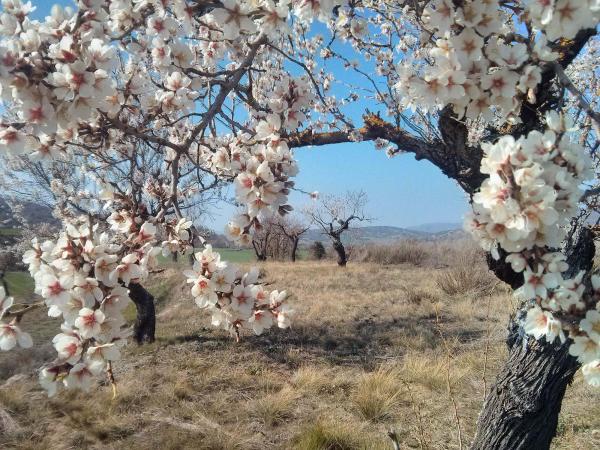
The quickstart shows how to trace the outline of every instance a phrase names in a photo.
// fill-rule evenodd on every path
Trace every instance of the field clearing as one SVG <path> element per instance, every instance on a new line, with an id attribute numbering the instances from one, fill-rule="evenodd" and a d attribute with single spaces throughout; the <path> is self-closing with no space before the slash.
<path id="1" fill-rule="evenodd" d="M 28 272 L 7 272 L 4 276 L 6 282 L 11 296 L 18 300 L 25 300 L 31 298 L 34 292 L 34 282 Z"/>
<path id="2" fill-rule="evenodd" d="M 0 236 L 18 236 L 21 234 L 20 230 L 16 228 L 12 228 L 0 227 Z"/>
<path id="3" fill-rule="evenodd" d="M 514 307 L 510 293 L 502 284 L 482 282 L 452 296 L 444 292 L 447 269 L 401 264 L 352 263 L 342 270 L 332 262 L 262 263 L 269 288 L 288 290 L 297 313 L 291 330 L 274 329 L 259 337 L 246 334 L 239 345 L 224 332 L 210 328 L 208 317 L 193 304 L 182 276 L 172 268 L 165 271 L 149 286 L 158 303 L 157 343 L 138 347 L 130 345 L 115 369 L 119 393 L 113 401 L 109 386 L 87 393 L 62 391 L 55 399 L 48 399 L 35 380 L 34 368 L 54 354 L 50 346 L 16 352 L 17 357 L 9 362 L 3 354 L 0 365 L 0 448 L 32 449 L 90 448 L 107 449 L 300 449 L 305 450 L 392 449 L 386 434 L 391 428 L 397 432 L 403 448 L 458 449 L 458 426 L 452 405 L 455 401 L 465 448 L 469 443 L 483 398 L 506 354 L 503 342 L 508 314 Z M 600 447 L 600 394 L 577 377 L 566 397 L 553 449 L 592 449 Z M 23 327 L 34 332 L 34 341 L 55 333 L 59 322 L 41 315 L 24 319 Z M 473 278 L 484 280 L 485 268 L 471 266 Z M 27 374 L 3 381 L 21 371 Z"/>

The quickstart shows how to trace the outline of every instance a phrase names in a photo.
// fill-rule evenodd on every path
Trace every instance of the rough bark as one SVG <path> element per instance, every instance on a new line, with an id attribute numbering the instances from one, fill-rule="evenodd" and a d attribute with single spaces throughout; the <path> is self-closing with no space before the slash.
<path id="1" fill-rule="evenodd" d="M 549 343 L 544 340 L 537 341 L 524 333 L 519 321 L 525 313 L 522 309 L 520 316 L 510 321 L 507 342 L 509 353 L 508 358 L 486 398 L 482 412 L 479 417 L 476 436 L 472 445 L 473 450 L 513 449 L 526 450 L 538 450 L 549 449 L 556 432 L 562 401 L 566 390 L 579 366 L 577 360 L 568 354 L 569 343 Z M 581 228 L 571 246 L 565 250 L 570 267 L 565 276 L 570 277 L 583 270 L 589 274 L 592 267 L 595 250 L 592 232 L 586 228 Z M 513 284 L 517 278 L 511 275 L 508 269 L 500 263 L 492 267 L 499 277 Z"/>
<path id="2" fill-rule="evenodd" d="M 342 240 L 334 240 L 333 243 L 333 247 L 337 254 L 337 262 L 339 266 L 344 267 L 346 266 L 347 262 L 347 257 L 345 249 L 341 241 Z"/>
<path id="3" fill-rule="evenodd" d="M 136 320 L 134 326 L 134 331 L 133 336 L 138 344 L 151 343 L 155 341 L 155 325 L 156 319 L 155 312 L 154 297 L 140 284 L 136 283 L 132 283 L 128 286 L 130 293 L 130 297 L 136 306 L 137 312 Z"/>

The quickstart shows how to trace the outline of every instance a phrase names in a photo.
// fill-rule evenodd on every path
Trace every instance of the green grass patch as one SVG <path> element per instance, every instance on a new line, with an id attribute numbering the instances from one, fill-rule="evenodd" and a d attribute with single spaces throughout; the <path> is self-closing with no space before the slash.
<path id="1" fill-rule="evenodd" d="M 256 261 L 255 255 L 253 250 L 249 249 L 221 248 L 214 248 L 213 250 L 220 253 L 222 261 L 223 260 L 234 263 L 244 263 Z M 190 266 L 190 259 L 189 255 L 178 255 L 177 261 L 174 261 L 171 256 L 167 257 L 158 254 L 158 262 L 163 267 L 185 268 Z M 201 251 L 201 249 L 197 249 L 194 251 Z"/>
<path id="2" fill-rule="evenodd" d="M 0 236 L 19 236 L 21 233 L 19 229 L 13 228 L 6 228 L 0 227 Z"/>
<path id="3" fill-rule="evenodd" d="M 253 250 L 249 249 L 222 248 L 215 248 L 214 250 L 220 253 L 222 259 L 230 262 L 237 263 L 243 263 L 255 261 L 255 255 Z"/>
<path id="4" fill-rule="evenodd" d="M 4 275 L 10 295 L 20 300 L 28 300 L 34 295 L 34 281 L 28 272 L 8 272 Z"/>

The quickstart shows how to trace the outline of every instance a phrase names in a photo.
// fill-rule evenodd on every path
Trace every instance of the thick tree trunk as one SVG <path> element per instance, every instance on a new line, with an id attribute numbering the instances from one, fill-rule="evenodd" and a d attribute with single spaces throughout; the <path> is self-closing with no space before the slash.
<path id="1" fill-rule="evenodd" d="M 515 322 L 511 321 L 508 341 L 509 347 L 509 356 L 486 400 L 478 421 L 477 433 L 471 448 L 475 450 L 541 450 L 550 448 L 550 444 L 555 435 L 562 401 L 566 390 L 579 366 L 576 359 L 568 354 L 569 343 L 552 345 L 544 341 L 537 341 L 533 338 L 524 334 L 522 328 Z"/>
<path id="2" fill-rule="evenodd" d="M 155 341 L 155 321 L 156 323 L 154 297 L 140 284 L 136 283 L 132 283 L 128 286 L 130 293 L 130 297 L 136 306 L 137 312 L 136 320 L 134 326 L 134 338 L 138 344 L 151 343 Z"/>
<path id="3" fill-rule="evenodd" d="M 509 355 L 486 399 L 478 421 L 476 435 L 472 446 L 473 450 L 530 450 L 542 450 L 550 448 L 550 444 L 556 432 L 562 401 L 566 390 L 579 366 L 577 360 L 568 354 L 569 342 L 549 344 L 544 340 L 537 341 L 532 337 L 525 335 L 519 321 L 526 312 L 522 309 L 520 317 L 510 321 L 507 341 Z M 592 267 L 595 250 L 592 235 L 589 229 L 583 227 L 568 245 L 565 251 L 570 268 L 564 277 L 572 277 L 582 269 L 589 275 Z M 522 277 L 496 263 L 489 265 L 500 278 L 515 287 L 522 283 Z"/>
<path id="4" fill-rule="evenodd" d="M 295 237 L 292 241 L 291 254 L 291 261 L 294 262 L 296 261 L 296 255 L 299 241 L 299 237 Z"/>
<path id="5" fill-rule="evenodd" d="M 347 262 L 347 257 L 344 246 L 343 245 L 341 241 L 342 240 L 334 240 L 333 243 L 333 247 L 336 252 L 338 257 L 337 260 L 338 265 L 343 267 L 346 266 Z"/>

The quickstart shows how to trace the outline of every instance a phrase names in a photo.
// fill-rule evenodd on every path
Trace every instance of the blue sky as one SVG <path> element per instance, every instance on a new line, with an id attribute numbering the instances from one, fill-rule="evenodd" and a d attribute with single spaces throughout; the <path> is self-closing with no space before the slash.
<path id="1" fill-rule="evenodd" d="M 376 151 L 371 142 L 341 144 L 295 150 L 301 171 L 296 178 L 296 186 L 306 191 L 317 191 L 321 193 L 342 194 L 347 190 L 365 190 L 369 198 L 367 213 L 376 219 L 371 224 L 403 227 L 435 222 L 460 222 L 464 214 L 468 209 L 468 201 L 463 191 L 429 162 L 415 160 L 409 153 L 389 159 L 383 151 Z M 220 232 L 235 210 L 233 206 L 222 204 L 212 210 L 213 219 L 207 219 L 207 225 Z M 43 19 L 50 11 L 53 4 L 72 5 L 73 2 L 66 0 L 31 0 L 37 8 L 32 17 L 36 19 Z M 290 202 L 297 210 L 311 201 L 304 195 L 293 193 L 290 198 Z M 349 77 L 349 73 L 341 70 L 337 77 Z M 360 118 L 353 118 L 356 123 L 360 123 Z"/>

